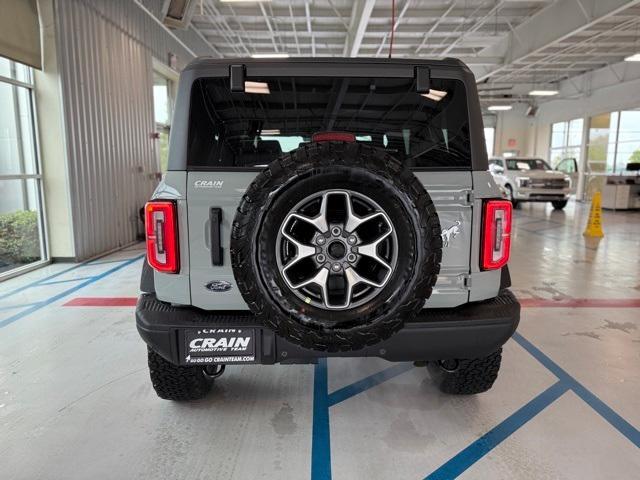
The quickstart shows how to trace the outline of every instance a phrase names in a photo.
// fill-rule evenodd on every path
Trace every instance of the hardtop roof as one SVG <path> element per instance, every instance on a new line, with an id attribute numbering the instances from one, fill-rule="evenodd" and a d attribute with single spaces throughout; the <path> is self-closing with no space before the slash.
<path id="1" fill-rule="evenodd" d="M 440 60 L 432 59 L 412 59 L 408 58 L 396 59 L 365 57 L 352 58 L 336 57 L 303 57 L 262 59 L 250 58 L 225 58 L 221 59 L 207 56 L 202 56 L 194 59 L 186 66 L 184 70 L 198 70 L 213 66 L 245 64 L 280 65 L 285 66 L 289 64 L 293 65 L 302 63 L 368 65 L 374 64 L 389 65 L 409 65 L 433 67 L 455 67 L 469 71 L 467 65 L 460 60 L 453 58 L 445 58 Z"/>

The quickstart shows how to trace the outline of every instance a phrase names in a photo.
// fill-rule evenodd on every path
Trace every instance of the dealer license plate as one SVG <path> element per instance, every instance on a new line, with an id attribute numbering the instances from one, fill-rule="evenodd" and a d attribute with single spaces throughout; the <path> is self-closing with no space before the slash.
<path id="1" fill-rule="evenodd" d="M 185 364 L 218 364 L 241 363 L 255 363 L 255 330 L 251 328 L 202 328 L 200 329 L 189 329 L 184 331 L 185 347 Z"/>

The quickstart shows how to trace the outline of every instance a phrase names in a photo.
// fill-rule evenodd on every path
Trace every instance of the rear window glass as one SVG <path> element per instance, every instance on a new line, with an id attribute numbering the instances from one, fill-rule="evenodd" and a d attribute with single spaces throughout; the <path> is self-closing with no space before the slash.
<path id="1" fill-rule="evenodd" d="M 321 138 L 331 138 L 332 133 L 348 133 L 347 138 L 383 149 L 412 168 L 456 168 L 467 169 L 471 168 L 468 111 L 464 85 L 461 81 L 433 79 L 429 94 L 417 94 L 414 79 L 395 78 L 267 77 L 249 79 L 245 84 L 245 92 L 231 92 L 228 78 L 199 79 L 194 83 L 191 96 L 188 159 L 189 166 L 196 169 L 219 168 L 253 168 L 265 166 L 276 158 Z"/>

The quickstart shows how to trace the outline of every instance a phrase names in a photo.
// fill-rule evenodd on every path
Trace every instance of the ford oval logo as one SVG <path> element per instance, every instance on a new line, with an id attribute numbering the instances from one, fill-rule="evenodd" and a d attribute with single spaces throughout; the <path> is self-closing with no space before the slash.
<path id="1" fill-rule="evenodd" d="M 232 288 L 232 284 L 230 282 L 222 280 L 216 280 L 208 283 L 204 286 L 210 291 L 215 292 L 224 292 L 228 291 Z"/>

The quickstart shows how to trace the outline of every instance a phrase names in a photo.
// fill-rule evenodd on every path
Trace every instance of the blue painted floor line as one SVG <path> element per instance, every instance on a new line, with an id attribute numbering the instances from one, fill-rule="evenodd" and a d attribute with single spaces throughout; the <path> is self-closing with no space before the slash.
<path id="1" fill-rule="evenodd" d="M 499 444 L 542 410 L 569 389 L 590 406 L 610 424 L 635 445 L 640 448 L 640 431 L 624 419 L 589 390 L 580 383 L 546 355 L 520 334 L 516 332 L 513 336 L 514 340 L 546 368 L 557 377 L 559 381 L 489 432 L 466 448 L 427 477 L 428 480 L 437 479 L 452 479 L 458 476 Z M 532 417 L 526 418 L 529 413 L 533 413 Z M 547 405 L 543 403 L 550 400 Z"/>
<path id="2" fill-rule="evenodd" d="M 50 275 L 21 286 L 14 289 L 5 293 L 0 293 L 0 300 L 11 296 L 21 292 L 29 288 L 43 284 L 66 273 L 70 272 L 83 267 L 87 265 L 99 265 L 96 263 L 83 262 L 83 263 L 74 264 L 73 266 Z M 130 258 L 123 259 L 117 260 L 110 263 L 120 262 L 124 262 L 132 259 Z"/>
<path id="3" fill-rule="evenodd" d="M 424 480 L 447 480 L 456 478 L 506 439 L 565 393 L 569 387 L 564 382 L 559 381 L 537 396 L 495 427 L 479 438 L 429 475 Z"/>
<path id="4" fill-rule="evenodd" d="M 92 278 L 94 278 L 91 276 L 87 276 L 83 277 L 80 277 L 67 279 L 42 282 L 35 286 L 43 286 L 59 284 L 85 280 Z"/>
<path id="5" fill-rule="evenodd" d="M 409 363 L 399 363 L 391 366 L 381 371 L 340 389 L 332 393 L 328 396 L 328 402 L 329 406 L 333 406 L 339 403 L 363 392 L 401 374 L 405 373 L 413 368 L 413 364 Z"/>
<path id="6" fill-rule="evenodd" d="M 94 276 L 85 281 L 59 293 L 31 307 L 1 321 L 0 322 L 0 329 L 5 327 L 44 307 L 69 295 L 112 274 L 121 269 L 141 259 L 146 255 L 140 255 L 121 263 L 112 268 Z"/>
<path id="7" fill-rule="evenodd" d="M 426 477 L 427 480 L 456 478 L 568 391 L 571 390 L 635 445 L 640 448 L 640 432 L 536 347 L 518 333 L 514 333 L 513 339 L 559 379 L 558 381 L 460 452 Z M 330 423 L 329 411 L 330 407 L 410 370 L 413 364 L 397 364 L 329 394 L 327 360 L 322 358 L 315 367 L 312 451 L 312 480 L 331 480 Z"/>
<path id="8" fill-rule="evenodd" d="M 20 304 L 16 305 L 0 306 L 0 311 L 3 311 L 15 309 L 24 308 L 39 304 L 39 301 L 35 303 Z"/>
<path id="9" fill-rule="evenodd" d="M 27 289 L 40 284 L 44 282 L 57 277 L 81 267 L 83 264 L 77 264 L 65 269 L 60 271 L 56 273 L 40 279 L 34 281 L 24 285 L 16 288 L 8 292 L 0 294 L 0 300 L 21 292 Z"/>
<path id="10" fill-rule="evenodd" d="M 312 437 L 311 468 L 311 480 L 331 480 L 330 424 L 329 418 L 328 385 L 327 359 L 321 358 L 315 366 L 314 371 L 314 391 Z"/>
<path id="11" fill-rule="evenodd" d="M 609 423 L 636 446 L 640 448 L 640 431 L 624 419 L 601 400 L 592 392 L 585 387 L 546 355 L 520 334 L 516 332 L 512 338 L 565 384 Z"/>
<path id="12" fill-rule="evenodd" d="M 81 265 L 84 267 L 100 265 L 115 263 L 126 261 L 131 259 L 129 258 L 123 258 L 125 259 L 121 259 L 101 260 L 89 261 Z"/>

